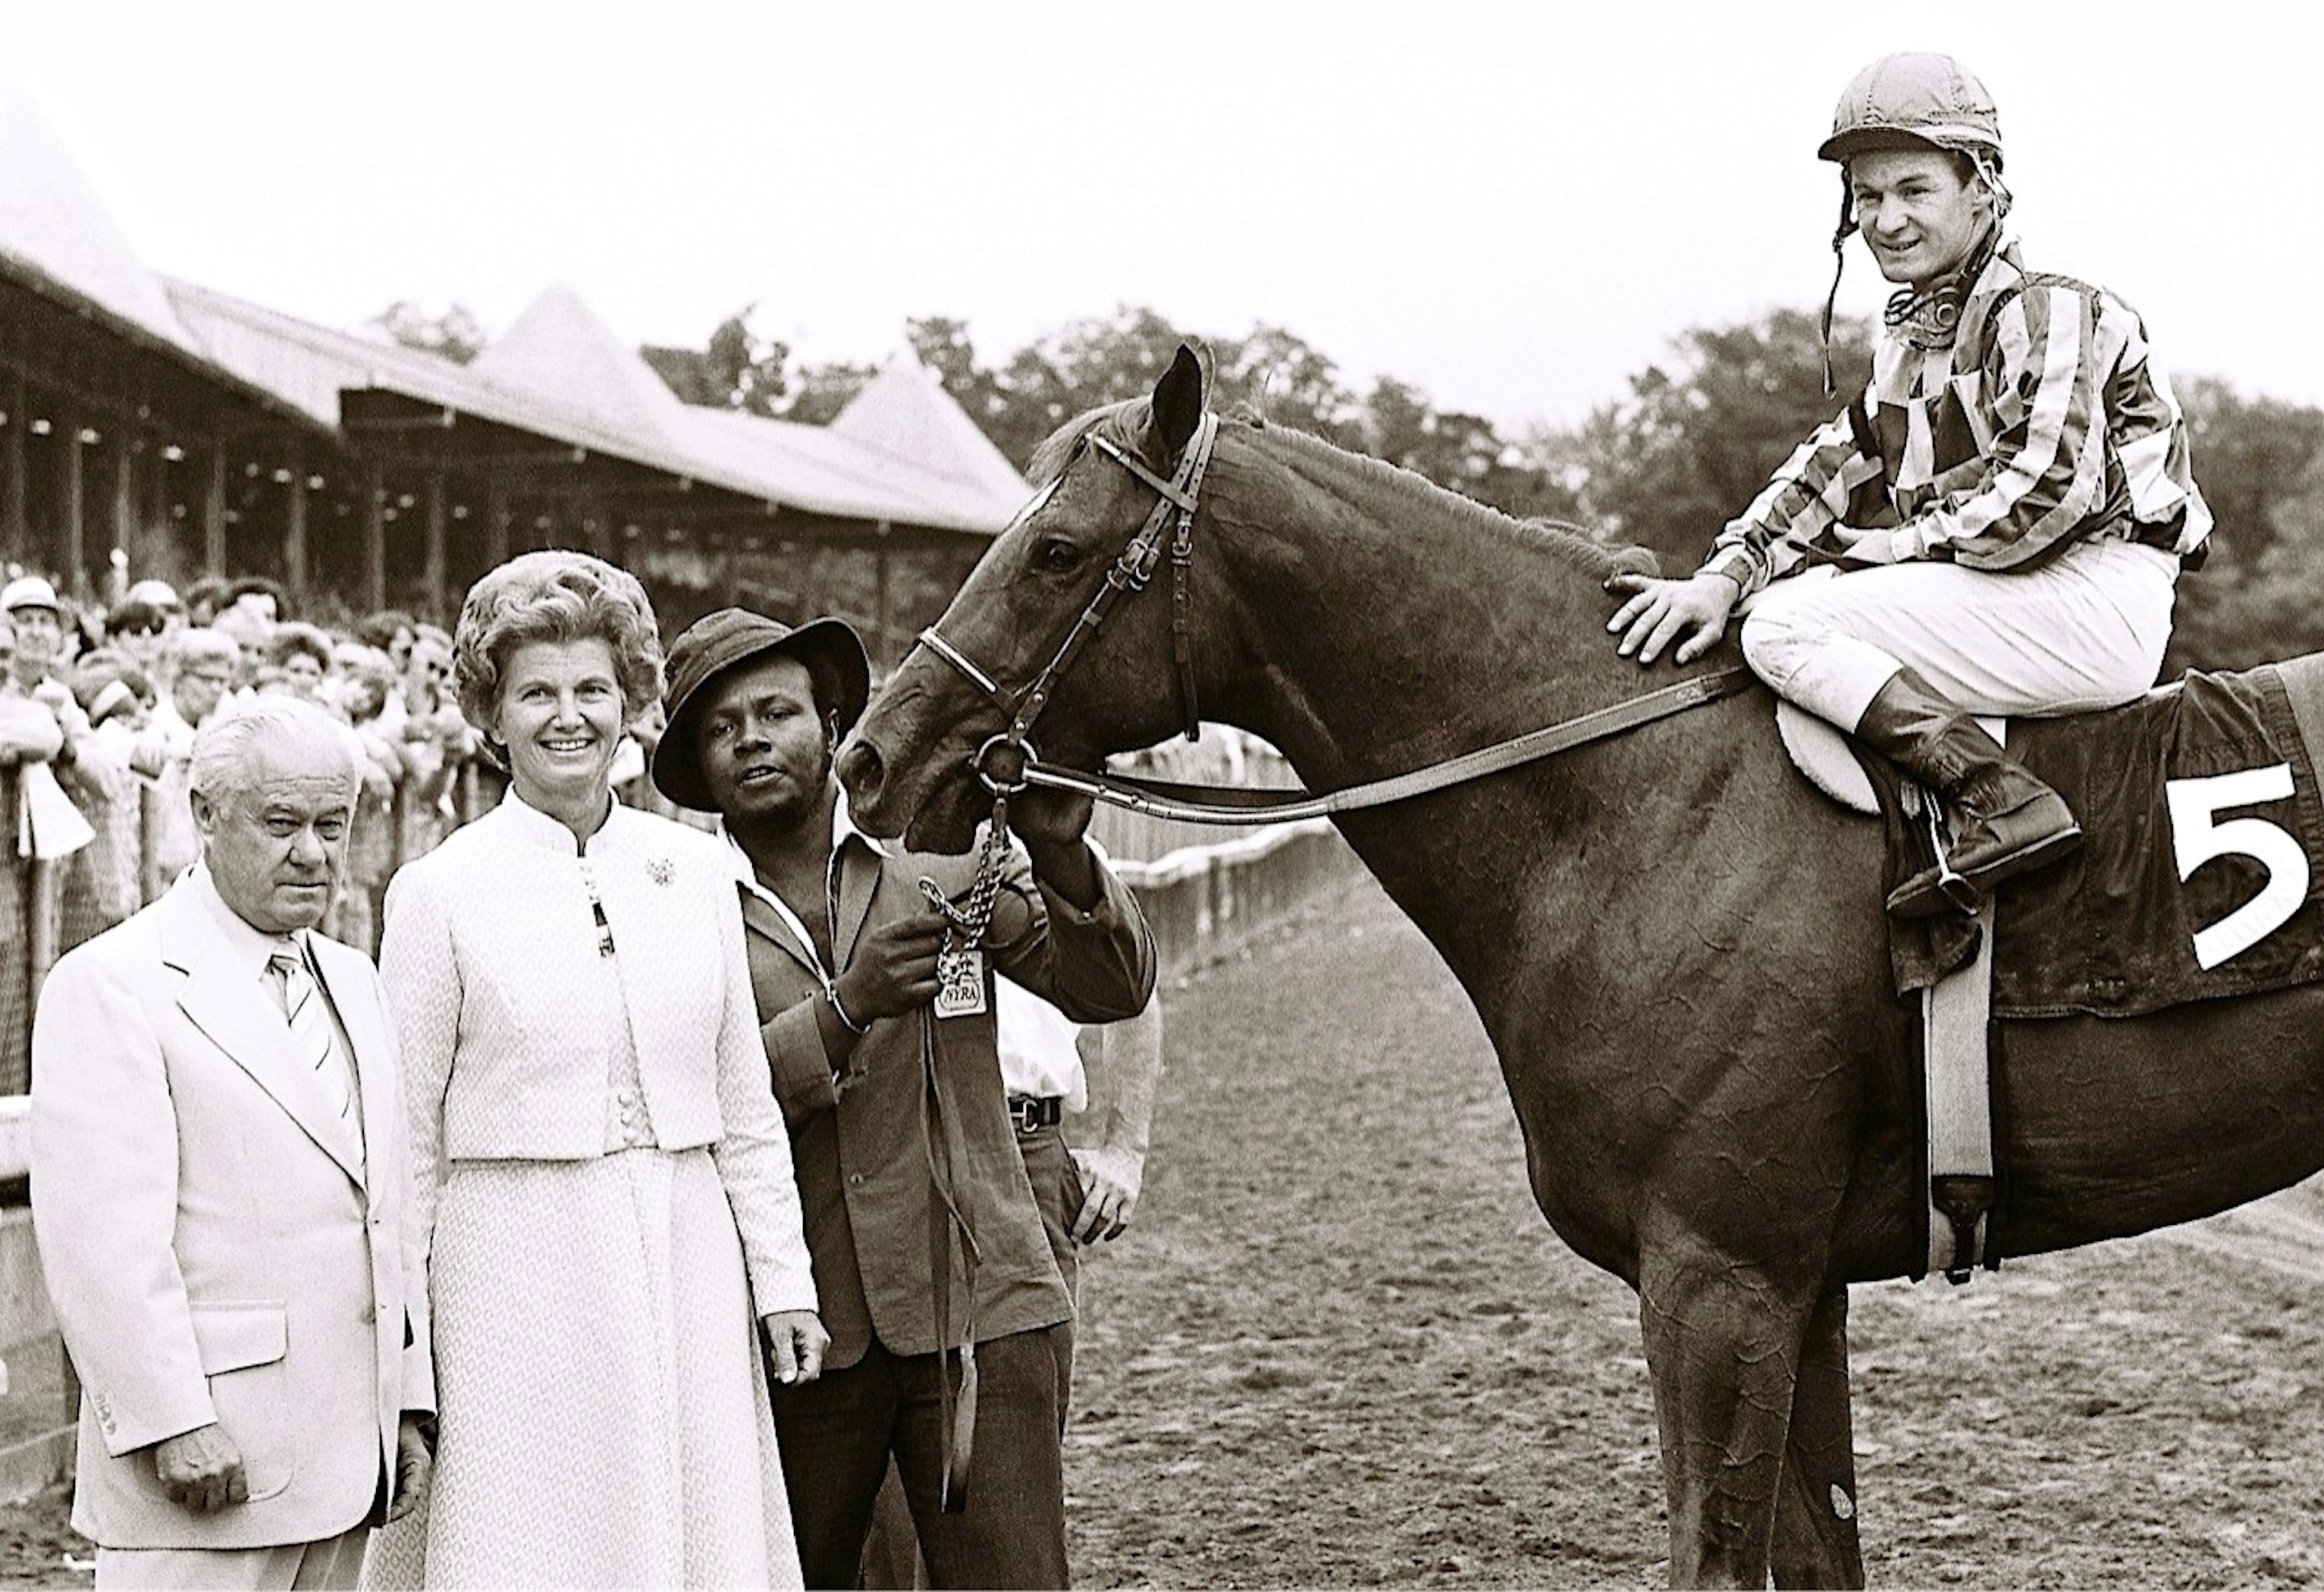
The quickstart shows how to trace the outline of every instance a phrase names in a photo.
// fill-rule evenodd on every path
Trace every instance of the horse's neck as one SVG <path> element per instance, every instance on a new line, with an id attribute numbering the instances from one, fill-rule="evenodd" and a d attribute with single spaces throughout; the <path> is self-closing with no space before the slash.
<path id="1" fill-rule="evenodd" d="M 1610 566 L 1588 548 L 1477 512 L 1372 468 L 1319 466 L 1302 451 L 1278 472 L 1252 471 L 1259 497 L 1228 529 L 1240 635 L 1265 656 L 1248 658 L 1217 713 L 1273 741 L 1312 789 L 1335 788 L 1414 769 L 1643 694 L 1674 678 L 1618 658 L 1605 625 L 1613 606 L 1601 587 Z M 1533 969 L 1568 952 L 1583 958 L 1596 905 L 1589 879 L 1649 868 L 1702 819 L 1674 790 L 1667 741 L 1651 751 L 1614 741 L 1516 777 L 1456 787 L 1420 804 L 1400 804 L 1345 817 L 1341 829 L 1407 914 L 1421 925 L 1491 1024 L 1521 946 Z M 1746 748 L 1699 740 L 1705 761 L 1748 757 Z M 1567 860 L 1591 852 L 1589 878 Z"/>
<path id="2" fill-rule="evenodd" d="M 1404 474 L 1335 451 L 1286 441 L 1264 463 L 1234 470 L 1248 496 L 1221 552 L 1238 565 L 1231 585 L 1246 609 L 1240 631 L 1267 653 L 1249 660 L 1228 700 L 1315 786 L 1340 786 L 1416 768 L 1613 701 L 1640 690 L 1637 667 L 1617 658 L 1606 631 L 1602 560 L 1585 546 L 1509 522 Z"/>

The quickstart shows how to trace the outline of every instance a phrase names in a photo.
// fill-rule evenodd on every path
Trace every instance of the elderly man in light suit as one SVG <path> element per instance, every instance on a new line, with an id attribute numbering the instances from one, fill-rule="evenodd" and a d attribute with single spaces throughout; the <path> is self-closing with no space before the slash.
<path id="1" fill-rule="evenodd" d="M 330 903 L 356 795 L 357 773 L 332 720 L 309 704 L 268 697 L 204 724 L 193 747 L 190 800 L 203 858 L 156 903 L 60 960 L 42 990 L 32 1041 L 32 1192 L 36 1232 L 57 1318 L 84 1383 L 73 1524 L 98 1543 L 98 1587 L 354 1587 L 370 1526 L 410 1506 L 426 1485 L 433 1397 L 429 1327 L 392 1034 L 371 962 L 312 931 Z"/>

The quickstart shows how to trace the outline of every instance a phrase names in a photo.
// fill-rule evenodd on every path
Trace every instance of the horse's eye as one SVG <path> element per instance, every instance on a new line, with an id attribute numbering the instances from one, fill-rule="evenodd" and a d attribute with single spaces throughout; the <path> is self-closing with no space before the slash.
<path id="1" fill-rule="evenodd" d="M 1053 573 L 1071 572 L 1082 561 L 1082 548 L 1066 538 L 1054 536 L 1041 539 L 1035 551 L 1035 562 L 1039 568 Z"/>

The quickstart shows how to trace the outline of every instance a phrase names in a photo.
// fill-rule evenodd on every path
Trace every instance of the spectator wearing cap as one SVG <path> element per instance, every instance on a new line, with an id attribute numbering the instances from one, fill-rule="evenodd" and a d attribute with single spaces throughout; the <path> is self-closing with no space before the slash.
<path id="1" fill-rule="evenodd" d="M 53 717 L 60 735 L 58 749 L 49 761 L 54 778 L 92 830 L 111 822 L 111 804 L 135 794 L 99 768 L 83 768 L 80 757 L 88 741 L 89 724 L 63 673 L 68 662 L 67 640 L 77 632 L 69 626 L 54 585 L 43 576 L 26 574 L 0 585 L 0 611 L 6 613 L 16 637 L 11 668 L 12 685 Z M 66 938 L 68 868 L 50 866 L 32 869 L 36 922 L 32 954 L 38 962 L 54 948 L 74 943 Z M 77 908 L 72 915 L 78 919 L 88 916 Z"/>
<path id="2" fill-rule="evenodd" d="M 1128 1018 L 1144 1007 L 1154 980 L 1151 942 L 1134 900 L 1084 842 L 1089 806 L 1029 792 L 1014 808 L 1030 858 L 1005 860 L 973 950 L 946 949 L 947 916 L 922 895 L 923 876 L 950 902 L 968 901 L 978 872 L 974 859 L 909 854 L 875 843 L 848 824 L 831 763 L 868 696 L 868 659 L 853 630 L 830 618 L 794 629 L 740 609 L 723 609 L 691 626 L 672 647 L 667 726 L 651 761 L 655 783 L 674 803 L 721 815 L 774 1091 L 788 1118 L 817 1290 L 832 1343 L 818 1383 L 774 1389 L 775 1414 L 807 1586 L 853 1587 L 877 1490 L 891 1456 L 898 1465 L 936 1587 L 1065 1587 L 1058 1329 L 1074 1312 L 1017 1146 L 994 1048 L 995 967 L 1087 1021 Z"/>
<path id="3" fill-rule="evenodd" d="M 66 624 L 62 607 L 52 583 L 40 575 L 23 575 L 0 585 L 0 612 L 5 612 L 14 626 L 17 645 L 10 670 L 20 687 L 51 708 L 67 732 L 69 747 L 88 728 L 60 673 L 65 663 Z"/>

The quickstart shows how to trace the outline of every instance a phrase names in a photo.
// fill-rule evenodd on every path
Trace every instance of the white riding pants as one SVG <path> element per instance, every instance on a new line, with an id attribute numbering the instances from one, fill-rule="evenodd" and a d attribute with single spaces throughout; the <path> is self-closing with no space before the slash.
<path id="1" fill-rule="evenodd" d="M 1779 695 L 1851 732 L 1872 700 L 1900 668 L 1910 667 L 1943 697 L 1975 714 L 2002 716 L 2053 716 L 2128 703 L 2153 686 L 2171 633 L 2177 557 L 2165 551 L 2118 539 L 2080 540 L 2039 568 L 2025 573 L 1986 573 L 1943 562 L 1913 562 L 1844 573 L 1827 566 L 1776 581 L 1746 603 L 1739 642 L 1748 665 Z"/>

